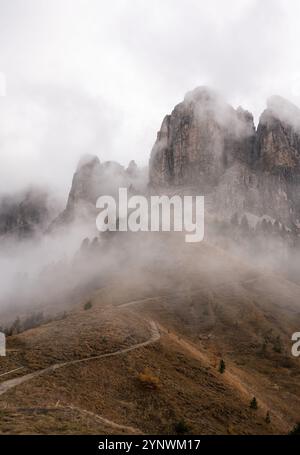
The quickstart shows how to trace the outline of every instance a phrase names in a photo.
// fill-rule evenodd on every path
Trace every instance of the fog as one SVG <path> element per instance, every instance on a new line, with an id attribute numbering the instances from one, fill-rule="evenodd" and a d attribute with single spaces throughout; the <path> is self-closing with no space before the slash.
<path id="1" fill-rule="evenodd" d="M 184 2 L 177 0 L 154 1 L 138 0 L 129 1 L 117 0 L 110 4 L 101 0 L 54 0 L 50 2 L 46 0 L 0 0 L 0 71 L 6 75 L 7 95 L 0 98 L 0 192 L 14 190 L 32 182 L 48 184 L 66 196 L 74 168 L 82 151 L 97 153 L 102 160 L 116 160 L 125 166 L 130 159 L 135 159 L 139 165 L 145 165 L 162 119 L 183 97 L 186 92 L 197 86 L 208 85 L 220 90 L 234 107 L 241 105 L 255 114 L 256 123 L 268 96 L 276 94 L 286 97 L 300 106 L 299 41 L 298 19 L 300 6 L 298 0 L 267 0 L 263 1 L 251 0 L 210 1 L 188 0 Z"/>
<path id="2" fill-rule="evenodd" d="M 241 106 L 254 114 L 256 125 L 268 98 L 274 94 L 288 98 L 296 105 L 300 105 L 300 71 L 298 46 L 300 35 L 298 21 L 300 10 L 299 2 L 279 0 L 231 0 L 227 1 L 171 0 L 117 0 L 109 4 L 101 0 L 26 0 L 0 0 L 0 71 L 6 78 L 6 95 L 0 97 L 0 196 L 17 194 L 29 185 L 38 185 L 50 192 L 57 201 L 57 215 L 66 205 L 73 174 L 82 155 L 97 154 L 101 162 L 116 161 L 126 168 L 131 159 L 144 169 L 135 186 L 146 192 L 147 178 L 145 169 L 162 120 L 195 86 L 213 86 L 235 108 Z M 83 295 L 84 291 L 107 285 L 112 280 L 132 280 L 149 290 L 163 269 L 171 272 L 159 278 L 157 286 L 165 287 L 165 280 L 181 285 L 185 275 L 180 275 L 186 263 L 175 273 L 178 264 L 170 254 L 173 250 L 150 235 L 139 243 L 116 235 L 108 248 L 105 236 L 98 239 L 100 259 L 79 248 L 86 236 L 92 241 L 98 234 L 92 225 L 79 216 L 76 222 L 64 229 L 37 232 L 25 240 L 14 238 L 2 239 L 0 244 L 1 290 L 0 303 L 1 309 L 20 314 L 28 308 L 60 307 Z M 226 106 L 226 113 L 218 110 L 219 122 L 225 126 L 234 122 L 235 112 Z M 282 112 L 280 98 L 272 98 L 274 107 L 290 122 L 294 111 Z M 236 137 L 245 137 L 252 133 L 236 122 Z M 104 179 L 108 187 L 119 182 L 118 176 L 108 173 Z M 234 254 L 242 258 L 246 257 L 243 247 L 235 245 Z M 272 268 L 276 259 L 268 256 L 261 265 Z M 250 253 L 246 259 L 254 264 L 256 258 Z M 277 249 L 278 243 L 269 247 Z"/>

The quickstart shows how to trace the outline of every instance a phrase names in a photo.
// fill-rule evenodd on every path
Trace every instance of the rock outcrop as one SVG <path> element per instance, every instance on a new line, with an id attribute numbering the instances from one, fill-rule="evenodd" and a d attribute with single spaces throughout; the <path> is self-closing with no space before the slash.
<path id="1" fill-rule="evenodd" d="M 240 108 L 236 110 L 222 100 L 218 94 L 206 88 L 199 88 L 187 94 L 183 102 L 176 106 L 172 113 L 165 118 L 151 154 L 150 165 L 150 185 L 183 185 L 196 186 L 206 190 L 213 189 L 218 183 L 225 170 L 237 160 L 244 163 L 250 160 L 255 137 L 255 130 L 252 115 Z"/>
<path id="2" fill-rule="evenodd" d="M 65 216 L 68 218 L 72 218 L 75 214 L 81 210 L 89 210 L 90 206 L 94 207 L 97 199 L 99 196 L 99 180 L 100 182 L 102 168 L 98 157 L 88 155 L 90 156 L 85 156 L 79 161 L 76 172 L 73 177 L 71 186 L 65 211 Z"/>
<path id="3" fill-rule="evenodd" d="M 25 191 L 15 195 L 3 197 L 0 201 L 0 235 L 12 235 L 20 237 L 31 235 L 39 231 L 42 232 L 50 221 L 55 215 L 58 204 L 47 192 L 38 188 L 31 187 Z"/>
<path id="4" fill-rule="evenodd" d="M 129 176 L 134 178 L 138 176 L 138 171 L 139 173 L 138 167 L 135 161 L 133 160 L 131 160 L 126 170 L 126 171 Z"/>
<path id="5" fill-rule="evenodd" d="M 268 99 L 267 108 L 261 116 L 257 131 L 256 143 L 254 159 L 256 167 L 275 175 L 280 175 L 287 179 L 298 180 L 300 173 L 300 111 L 297 107 L 280 97 L 276 96 Z"/>
<path id="6" fill-rule="evenodd" d="M 58 216 L 50 226 L 50 230 L 74 221 L 80 221 L 87 222 L 95 227 L 95 222 L 97 213 L 96 204 L 97 199 L 102 195 L 111 195 L 117 199 L 119 187 L 127 187 L 132 193 L 135 187 L 139 185 L 140 176 L 142 171 L 138 168 L 135 162 L 131 161 L 127 169 L 118 163 L 113 161 L 108 161 L 101 163 L 98 157 L 94 155 L 87 155 L 82 157 L 78 164 L 77 169 L 73 177 L 71 187 L 66 206 L 62 213 Z"/>
<path id="7" fill-rule="evenodd" d="M 270 181 L 273 185 L 273 202 L 271 193 L 270 195 L 269 204 L 278 207 L 279 216 L 285 212 L 285 219 L 289 219 L 290 223 L 300 227 L 300 146 L 300 110 L 296 106 L 280 97 L 276 96 L 269 99 L 267 108 L 262 115 L 257 129 L 255 150 L 254 153 L 254 168 L 257 173 L 262 173 L 265 181 Z M 265 197 L 266 203 L 269 201 Z"/>
<path id="8" fill-rule="evenodd" d="M 257 131 L 255 128 L 252 114 L 240 108 L 235 109 L 226 103 L 218 94 L 207 88 L 201 87 L 187 94 L 183 102 L 176 106 L 171 114 L 165 117 L 151 153 L 149 173 L 151 187 L 160 190 L 176 189 L 180 191 L 187 187 L 198 193 L 207 196 L 208 207 L 212 212 L 230 218 L 235 211 L 242 215 L 248 212 L 258 217 L 267 215 L 290 227 L 299 225 L 300 212 L 300 109 L 280 97 L 272 97 L 268 102 L 267 108 L 261 116 Z"/>

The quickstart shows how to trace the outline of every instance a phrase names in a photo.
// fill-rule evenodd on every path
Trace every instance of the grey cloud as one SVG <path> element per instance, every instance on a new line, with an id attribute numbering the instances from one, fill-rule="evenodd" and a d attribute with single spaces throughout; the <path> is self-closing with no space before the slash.
<path id="1" fill-rule="evenodd" d="M 0 192 L 39 178 L 66 191 L 71 175 L 80 153 L 97 153 L 101 160 L 116 160 L 125 165 L 132 159 L 143 165 L 147 163 L 150 151 L 163 117 L 195 86 L 208 85 L 222 92 L 235 107 L 240 105 L 254 113 L 256 121 L 265 107 L 266 99 L 273 94 L 281 95 L 300 105 L 300 63 L 298 54 L 299 32 L 298 21 L 300 6 L 298 0 L 238 0 L 213 0 L 209 2 L 202 0 L 117 0 L 109 4 L 103 0 L 26 0 L 0 0 L 0 52 L 2 57 L 0 71 L 6 72 L 8 87 L 7 99 L 0 98 Z"/>

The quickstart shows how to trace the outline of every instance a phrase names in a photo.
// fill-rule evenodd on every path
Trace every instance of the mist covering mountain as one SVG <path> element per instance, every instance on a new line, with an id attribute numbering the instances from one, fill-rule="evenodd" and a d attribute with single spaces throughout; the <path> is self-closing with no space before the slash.
<path id="1" fill-rule="evenodd" d="M 22 194 L 3 197 L 1 204 L 1 233 L 4 234 L 23 226 L 24 230 L 30 232 L 35 225 L 56 225 L 73 222 L 77 219 L 86 220 L 95 215 L 96 211 L 95 204 L 98 197 L 107 194 L 117 196 L 118 188 L 125 187 L 138 194 L 146 194 L 155 190 L 159 193 L 174 191 L 179 193 L 183 191 L 206 196 L 206 209 L 208 213 L 225 220 L 230 220 L 234 214 L 240 219 L 245 215 L 252 226 L 265 219 L 278 224 L 287 231 L 297 231 L 300 225 L 300 198 L 299 194 L 300 176 L 300 109 L 280 96 L 270 97 L 256 129 L 252 114 L 241 107 L 235 109 L 224 101 L 220 94 L 206 87 L 200 87 L 186 94 L 184 101 L 176 106 L 170 115 L 164 118 L 151 153 L 149 164 L 149 183 L 146 169 L 139 169 L 133 160 L 127 169 L 116 162 L 109 161 L 103 162 L 95 155 L 86 155 L 79 161 L 64 209 L 55 220 L 53 202 L 47 194 L 33 188 Z"/>
<path id="2" fill-rule="evenodd" d="M 23 194 L 14 195 L 1 199 L 0 228 L 2 251 L 2 261 L 5 265 L 7 276 L 3 276 L 2 304 L 6 307 L 19 306 L 18 301 L 39 302 L 63 301 L 74 286 L 78 288 L 94 281 L 94 277 L 109 269 L 104 263 L 100 266 L 97 253 L 87 268 L 84 259 L 80 267 L 80 256 L 90 242 L 89 251 L 101 249 L 110 238 L 109 233 L 100 234 L 96 228 L 95 222 L 97 214 L 96 201 L 100 195 L 111 195 L 117 198 L 119 187 L 126 187 L 130 194 L 140 194 L 148 196 L 152 194 L 196 194 L 205 196 L 205 240 L 226 250 L 252 264 L 279 271 L 295 281 L 299 281 L 298 271 L 300 191 L 300 109 L 278 96 L 270 98 L 256 128 L 251 113 L 240 107 L 235 109 L 223 100 L 219 93 L 206 87 L 200 87 L 186 94 L 182 102 L 175 107 L 171 114 L 165 117 L 150 155 L 149 169 L 140 169 L 132 160 L 126 168 L 113 161 L 101 162 L 98 156 L 89 154 L 82 157 L 73 176 L 68 197 L 62 210 L 47 193 L 33 188 Z M 119 268 L 118 253 L 105 256 L 114 274 Z M 16 234 L 18 239 L 13 245 L 7 238 Z M 147 250 L 137 252 L 145 257 L 144 262 L 147 266 Z M 17 278 L 19 283 L 17 290 L 12 284 Z M 73 270 L 74 260 L 78 269 Z M 53 279 L 58 285 L 52 287 Z"/>
<path id="3" fill-rule="evenodd" d="M 89 155 L 85 155 L 80 160 L 73 178 L 65 209 L 62 212 L 52 224 L 51 228 L 53 228 L 77 221 L 85 222 L 94 222 L 97 214 L 96 205 L 97 199 L 102 195 L 110 195 L 116 198 L 118 195 L 118 188 L 123 187 L 128 188 L 132 191 L 139 193 L 145 193 L 147 185 L 147 174 L 145 169 L 139 169 L 134 161 L 130 162 L 127 169 L 116 162 L 111 161 L 101 162 L 97 156 Z"/>
<path id="4" fill-rule="evenodd" d="M 180 189 L 186 186 L 208 197 L 209 208 L 214 214 L 229 218 L 236 212 L 241 216 L 248 212 L 259 218 L 267 216 L 289 228 L 298 227 L 300 204 L 299 196 L 300 142 L 300 109 L 280 97 L 273 97 L 268 100 L 267 108 L 260 117 L 258 127 L 255 128 L 252 114 L 240 108 L 235 109 L 226 103 L 220 95 L 205 87 L 200 87 L 187 94 L 183 102 L 176 106 L 170 115 L 165 117 L 153 148 L 150 161 L 150 184 L 156 188 L 174 187 Z"/>
<path id="5" fill-rule="evenodd" d="M 48 191 L 32 186 L 32 187 L 16 194 L 5 195 L 0 198 L 0 235 L 9 235 L 18 236 L 21 238 L 25 236 L 31 236 L 36 233 L 41 232 L 47 227 L 60 208 L 59 202 Z"/>
<path id="6" fill-rule="evenodd" d="M 224 101 L 218 93 L 206 87 L 200 87 L 187 94 L 182 102 L 164 119 L 151 153 L 148 169 L 140 169 L 133 160 L 125 167 L 113 161 L 103 161 L 97 155 L 85 154 L 78 163 L 63 207 L 47 192 L 32 188 L 24 193 L 3 198 L 0 207 L 0 331 L 7 333 L 9 346 L 16 357 L 7 356 L 4 370 L 17 371 L 19 363 L 34 372 L 58 364 L 62 371 L 58 376 L 47 378 L 52 388 L 49 397 L 40 399 L 38 393 L 24 394 L 21 385 L 10 406 L 28 409 L 31 394 L 44 410 L 63 391 L 66 403 L 74 401 L 73 390 L 79 387 L 76 400 L 79 407 L 103 414 L 103 399 L 107 416 L 115 409 L 114 422 L 123 417 L 125 432 L 136 430 L 172 433 L 170 422 L 178 422 L 183 414 L 189 423 L 190 432 L 254 434 L 286 433 L 299 416 L 299 395 L 297 391 L 298 363 L 290 354 L 291 334 L 298 329 L 300 320 L 299 255 L 300 109 L 280 97 L 271 97 L 256 127 L 251 113 L 240 107 L 235 109 Z M 119 187 L 127 187 L 129 195 L 205 195 L 205 239 L 199 244 L 186 244 L 182 232 L 99 232 L 96 228 L 96 200 L 102 195 L 118 196 Z M 76 370 L 76 376 L 63 371 L 63 366 L 114 352 L 127 353 L 144 346 L 142 354 L 130 356 L 110 364 L 99 362 Z M 143 390 L 136 377 L 152 376 L 145 367 L 150 364 L 161 386 Z M 255 417 L 248 407 L 255 392 L 260 408 Z M 109 377 L 110 381 L 103 393 L 98 394 L 99 378 Z M 226 375 L 221 375 L 216 368 L 221 359 L 226 359 Z M 0 395 L 9 391 L 13 384 L 0 382 Z M 13 413 L 14 425 L 21 419 L 21 432 L 27 420 Z M 272 425 L 264 418 L 271 409 Z M 149 331 L 149 320 L 152 335 L 145 342 L 145 336 Z M 153 418 L 153 401 L 157 412 Z M 80 432 L 86 426 L 80 422 Z"/>

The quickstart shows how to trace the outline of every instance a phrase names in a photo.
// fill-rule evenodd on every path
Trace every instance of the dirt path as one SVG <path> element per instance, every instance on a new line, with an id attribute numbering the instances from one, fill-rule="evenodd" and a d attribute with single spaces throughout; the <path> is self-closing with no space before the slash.
<path id="1" fill-rule="evenodd" d="M 25 368 L 26 367 L 21 366 L 23 367 L 19 367 L 14 369 L 1 374 L 0 373 L 0 377 L 2 377 L 6 375 L 8 375 L 15 372 Z"/>
<path id="2" fill-rule="evenodd" d="M 67 362 L 63 362 L 52 365 L 44 369 L 33 372 L 26 375 L 9 380 L 0 383 L 0 396 L 7 392 L 9 390 L 21 384 L 40 376 L 45 374 L 49 374 L 58 369 L 72 365 L 99 359 L 121 355 L 126 353 L 149 345 L 156 342 L 160 339 L 160 333 L 158 327 L 154 321 L 150 320 L 149 322 L 151 335 L 149 339 L 143 342 L 124 348 L 118 350 L 110 353 L 102 354 L 97 356 L 93 356 Z M 125 305 L 130 306 L 127 304 L 134 304 L 139 301 L 129 302 Z"/>
<path id="3" fill-rule="evenodd" d="M 71 405 L 67 407 L 71 409 L 72 410 L 74 410 L 82 414 L 84 414 L 91 417 L 107 426 L 118 430 L 125 431 L 131 434 L 144 434 L 137 428 L 130 426 L 119 424 L 92 412 L 78 407 L 76 406 Z"/>
<path id="4" fill-rule="evenodd" d="M 45 374 L 50 374 L 56 370 L 64 367 L 94 360 L 117 356 L 121 355 L 126 353 L 152 344 L 156 342 L 160 339 L 160 331 L 165 333 L 169 338 L 178 344 L 188 352 L 195 358 L 206 364 L 211 366 L 211 359 L 190 342 L 185 340 L 169 330 L 166 330 L 163 326 L 159 325 L 152 320 L 148 320 L 150 332 L 150 338 L 143 342 L 138 343 L 128 347 L 117 350 L 113 352 L 71 361 L 58 363 L 44 369 L 40 370 L 0 383 L 0 396 L 4 394 L 9 390 L 16 387 L 21 384 Z M 238 391 L 241 396 L 248 402 L 256 394 L 252 387 L 245 383 L 239 375 L 234 367 L 232 371 L 227 371 L 224 375 L 224 380 L 233 388 Z M 142 434 L 139 429 L 129 426 L 119 424 L 94 413 L 74 406 L 68 407 L 90 416 L 96 419 L 106 425 L 121 431 L 126 431 L 135 434 Z M 135 305 L 144 303 L 155 300 L 164 296 L 158 296 L 127 302 L 117 306 L 117 308 L 122 309 Z M 261 411 L 265 412 L 271 408 L 257 395 L 260 403 Z M 273 415 L 282 422 L 283 417 L 280 411 L 272 409 Z"/>
<path id="5" fill-rule="evenodd" d="M 98 356 L 87 357 L 82 359 L 66 362 L 58 363 L 46 368 L 20 377 L 5 381 L 0 384 L 0 396 L 6 393 L 7 391 L 44 374 L 49 374 L 58 369 L 72 365 L 75 365 L 79 363 L 121 355 L 126 353 L 149 345 L 156 342 L 160 339 L 160 333 L 157 325 L 153 320 L 149 320 L 150 336 L 148 340 L 136 344 L 129 347 L 120 349 L 111 353 L 102 354 Z M 89 411 L 73 406 L 69 406 L 70 409 L 73 409 L 90 416 L 103 423 L 103 424 L 121 431 L 125 431 L 134 434 L 143 434 L 139 429 L 129 426 L 119 424 Z M 119 306 L 119 308 L 124 308 L 150 299 L 142 299 L 144 300 L 131 301 Z M 3 374 L 2 376 L 10 373 L 20 369 L 15 369 Z"/>

